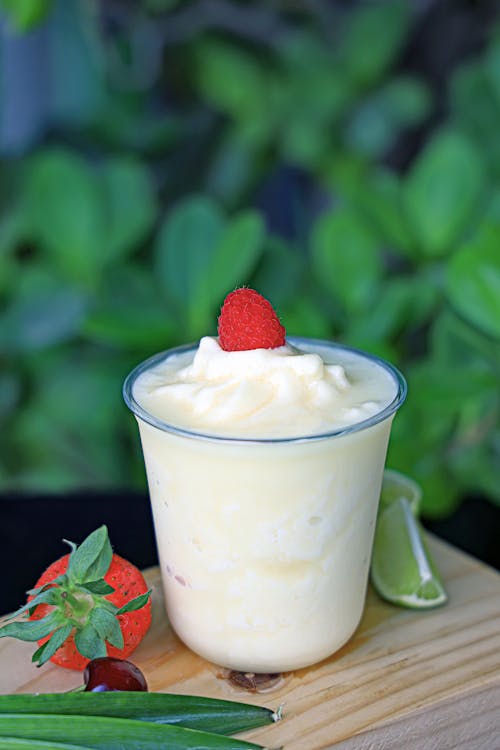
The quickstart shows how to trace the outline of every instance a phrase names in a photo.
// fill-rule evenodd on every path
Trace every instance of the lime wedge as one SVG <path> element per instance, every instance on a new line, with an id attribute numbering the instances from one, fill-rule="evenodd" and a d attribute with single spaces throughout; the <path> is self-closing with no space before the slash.
<path id="1" fill-rule="evenodd" d="M 410 504 L 413 514 L 418 518 L 422 496 L 422 489 L 418 483 L 406 475 L 398 471 L 391 469 L 385 469 L 383 477 L 383 481 L 380 500 L 380 512 L 395 501 L 401 498 L 406 498 Z"/>
<path id="2" fill-rule="evenodd" d="M 371 579 L 376 590 L 383 599 L 401 606 L 417 609 L 424 609 L 438 606 L 446 602 L 447 596 L 440 577 L 425 545 L 422 529 L 412 510 L 410 500 L 405 497 L 399 497 L 380 509 L 377 521 L 371 566 Z"/>

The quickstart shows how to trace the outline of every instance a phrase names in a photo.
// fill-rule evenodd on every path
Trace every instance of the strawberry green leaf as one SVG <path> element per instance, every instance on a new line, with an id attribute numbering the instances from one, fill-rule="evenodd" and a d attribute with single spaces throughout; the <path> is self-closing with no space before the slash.
<path id="1" fill-rule="evenodd" d="M 103 640 L 107 641 L 112 645 L 120 649 L 123 648 L 124 643 L 123 636 L 119 623 L 114 614 L 101 607 L 97 607 L 90 612 L 89 621 Z"/>
<path id="2" fill-rule="evenodd" d="M 39 667 L 46 663 L 64 643 L 70 634 L 73 628 L 72 623 L 68 623 L 63 625 L 53 632 L 52 637 L 36 650 L 32 656 L 32 662 L 37 664 L 38 668 Z"/>
<path id="3" fill-rule="evenodd" d="M 123 614 L 127 612 L 135 611 L 141 608 L 146 604 L 152 593 L 152 589 L 150 589 L 145 593 L 132 599 L 124 605 L 118 609 L 117 615 Z"/>
<path id="4" fill-rule="evenodd" d="M 111 612 L 115 617 L 118 613 L 118 607 L 112 603 L 112 602 L 105 598 L 99 601 L 99 605 L 97 605 L 101 608 L 106 609 L 106 611 Z"/>
<path id="5" fill-rule="evenodd" d="M 91 594 L 106 595 L 113 593 L 116 590 L 106 582 L 103 578 L 97 580 L 85 582 L 80 584 L 79 588 L 86 591 Z"/>
<path id="6" fill-rule="evenodd" d="M 30 612 L 40 604 L 44 603 L 56 606 L 61 602 L 61 591 L 54 587 L 43 590 L 32 599 L 7 618 L 9 621 L 29 610 Z"/>
<path id="7" fill-rule="evenodd" d="M 104 576 L 109 568 L 112 558 L 112 550 L 108 535 L 107 527 L 103 525 L 92 533 L 71 553 L 68 565 L 67 574 L 69 578 L 77 582 L 93 581 Z"/>
<path id="8" fill-rule="evenodd" d="M 75 634 L 75 644 L 79 652 L 86 658 L 92 659 L 106 656 L 107 652 L 104 640 L 100 637 L 96 629 L 91 623 L 87 623 L 81 630 L 77 630 Z"/>
<path id="9" fill-rule="evenodd" d="M 0 637 L 13 637 L 25 641 L 31 642 L 36 641 L 50 634 L 57 626 L 61 624 L 61 616 L 58 612 L 54 611 L 39 620 L 26 621 L 9 623 L 0 628 Z"/>
<path id="10" fill-rule="evenodd" d="M 26 592 L 30 596 L 36 596 L 43 591 L 53 588 L 57 585 L 61 585 L 67 581 L 67 577 L 65 573 L 55 578 L 50 582 L 36 588 L 31 589 Z"/>

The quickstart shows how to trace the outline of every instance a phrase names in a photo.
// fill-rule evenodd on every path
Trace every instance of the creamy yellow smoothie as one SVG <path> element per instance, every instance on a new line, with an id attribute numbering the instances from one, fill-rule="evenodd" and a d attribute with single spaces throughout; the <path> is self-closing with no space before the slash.
<path id="1" fill-rule="evenodd" d="M 131 372 L 124 386 L 125 400 L 137 417 L 146 467 L 168 617 L 179 637 L 194 651 L 220 666 L 251 672 L 283 672 L 313 664 L 338 650 L 353 635 L 363 611 L 379 495 L 392 418 L 405 397 L 405 381 L 396 369 L 381 360 L 333 343 L 289 337 L 283 347 L 224 352 L 215 337 L 204 337 L 198 345 L 174 349 L 151 358 Z"/>

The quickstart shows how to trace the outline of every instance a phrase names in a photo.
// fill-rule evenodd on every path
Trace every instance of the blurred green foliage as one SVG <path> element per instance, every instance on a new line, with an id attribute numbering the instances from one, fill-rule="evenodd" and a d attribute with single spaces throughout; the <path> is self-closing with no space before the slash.
<path id="1" fill-rule="evenodd" d="M 424 515 L 447 516 L 466 493 L 478 492 L 500 503 L 500 395 L 500 29 L 492 29 L 485 49 L 455 69 L 445 92 L 444 115 L 439 117 L 429 82 L 397 65 L 416 22 L 410 3 L 393 1 L 345 6 L 306 2 L 302 10 L 282 4 L 150 0 L 130 5 L 89 1 L 1 0 L 17 35 L 33 28 L 46 34 L 52 90 L 48 123 L 22 154 L 4 158 L 0 175 L 0 447 L 0 487 L 42 490 L 145 486 L 136 427 L 121 401 L 121 382 L 131 367 L 150 354 L 215 331 L 218 308 L 226 292 L 242 284 L 254 286 L 274 302 L 287 329 L 294 334 L 333 338 L 386 357 L 399 366 L 408 378 L 409 397 L 394 423 L 388 464 L 415 477 L 424 485 Z M 395 168 L 388 157 L 398 142 L 414 133 L 425 133 L 408 167 Z M 101 22 L 107 11 L 112 34 Z"/>

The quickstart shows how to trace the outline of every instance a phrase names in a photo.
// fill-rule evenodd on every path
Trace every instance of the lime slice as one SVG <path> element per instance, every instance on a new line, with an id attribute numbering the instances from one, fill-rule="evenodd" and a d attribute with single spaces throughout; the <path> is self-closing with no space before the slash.
<path id="1" fill-rule="evenodd" d="M 425 545 L 422 530 L 412 511 L 410 501 L 405 497 L 399 497 L 380 510 L 377 521 L 371 566 L 371 579 L 376 590 L 383 599 L 401 606 L 419 609 L 435 607 L 446 602 L 447 596 L 440 577 Z"/>
<path id="2" fill-rule="evenodd" d="M 413 514 L 418 518 L 422 496 L 422 489 L 418 483 L 406 475 L 398 471 L 390 469 L 385 469 L 383 477 L 383 481 L 380 500 L 380 512 L 395 501 L 401 498 L 406 498 L 410 504 Z"/>

